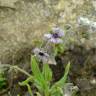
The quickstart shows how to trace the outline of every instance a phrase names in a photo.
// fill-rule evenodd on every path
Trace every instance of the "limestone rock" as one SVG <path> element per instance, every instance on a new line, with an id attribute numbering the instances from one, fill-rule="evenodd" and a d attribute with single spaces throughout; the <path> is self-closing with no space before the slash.
<path id="1" fill-rule="evenodd" d="M 17 0 L 0 0 L 0 6 L 3 7 L 15 8 L 15 5 L 16 1 L 19 1 Z"/>
<path id="2" fill-rule="evenodd" d="M 40 42 L 41 38 L 39 37 L 42 37 L 44 33 L 49 31 L 53 24 L 57 24 L 57 25 L 62 27 L 63 28 L 68 24 L 72 25 L 73 29 L 69 31 L 75 35 L 71 35 L 71 40 L 73 39 L 73 41 L 75 40 L 78 44 L 78 42 L 81 37 L 74 34 L 78 34 L 75 32 L 76 30 L 77 17 L 83 14 L 87 15 L 93 18 L 94 18 L 94 15 L 92 13 L 94 10 L 94 8 L 91 1 L 89 0 L 86 1 L 82 0 L 78 1 L 74 0 L 70 1 L 71 0 L 64 0 L 64 3 L 61 2 L 62 0 L 40 0 L 0 0 L 0 3 L 2 7 L 0 7 L 0 61 L 3 63 L 12 63 L 12 58 L 19 59 L 24 55 L 28 53 L 29 51 L 27 50 L 31 50 L 34 45 L 34 41 L 39 39 Z M 16 9 L 17 10 L 13 10 L 8 7 L 14 7 L 14 4 Z M 70 39 L 66 39 L 65 41 L 69 42 Z M 58 5 L 62 5 L 61 7 Z M 70 38 L 70 35 L 68 35 L 69 36 Z M 49 2 L 46 2 L 47 1 Z M 78 3 L 79 2 L 81 3 Z M 84 8 L 86 9 L 83 9 Z"/>

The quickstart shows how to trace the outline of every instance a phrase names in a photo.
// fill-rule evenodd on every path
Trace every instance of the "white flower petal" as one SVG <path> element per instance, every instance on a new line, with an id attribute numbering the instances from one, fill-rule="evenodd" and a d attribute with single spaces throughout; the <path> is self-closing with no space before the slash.
<path id="1" fill-rule="evenodd" d="M 58 33 L 59 36 L 61 37 L 65 35 L 63 30 L 61 28 Z"/>
<path id="2" fill-rule="evenodd" d="M 44 37 L 48 39 L 50 39 L 52 36 L 52 34 L 44 34 Z"/>
<path id="3" fill-rule="evenodd" d="M 39 48 L 35 48 L 34 50 L 33 48 L 33 53 L 37 55 L 40 51 L 40 49 Z"/>
<path id="4" fill-rule="evenodd" d="M 57 43 L 63 43 L 63 40 L 58 38 L 57 39 Z"/>
<path id="5" fill-rule="evenodd" d="M 51 38 L 49 41 L 56 44 L 63 43 L 63 40 L 58 38 Z"/>
<path id="6" fill-rule="evenodd" d="M 52 29 L 53 33 L 57 33 L 60 37 L 64 36 L 64 32 L 63 29 L 62 29 L 58 27 L 53 27 Z"/>

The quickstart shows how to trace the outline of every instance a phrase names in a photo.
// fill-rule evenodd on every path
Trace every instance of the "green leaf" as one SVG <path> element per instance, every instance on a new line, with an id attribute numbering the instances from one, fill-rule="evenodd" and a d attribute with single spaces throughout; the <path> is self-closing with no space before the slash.
<path id="1" fill-rule="evenodd" d="M 59 87 L 62 88 L 63 88 L 67 79 L 68 74 L 69 72 L 70 66 L 70 62 L 69 62 L 66 67 L 65 69 L 65 73 L 63 77 L 52 86 L 51 91 L 53 93 L 52 91 L 56 89 L 55 88 Z"/>
<path id="2" fill-rule="evenodd" d="M 37 78 L 41 77 L 41 72 L 39 68 L 39 64 L 38 66 L 35 56 L 31 56 L 31 67 L 34 77 Z"/>
<path id="3" fill-rule="evenodd" d="M 58 52 L 58 50 L 57 46 L 55 47 L 54 48 L 54 56 L 57 56 Z"/>
<path id="4" fill-rule="evenodd" d="M 43 76 L 46 81 L 50 83 L 50 82 L 52 79 L 52 71 L 49 66 L 48 64 L 44 64 L 43 67 Z"/>
<path id="5" fill-rule="evenodd" d="M 63 92 L 62 88 L 58 87 L 55 87 L 53 91 L 52 89 L 53 93 L 52 91 L 51 96 L 63 96 Z"/>
<path id="6" fill-rule="evenodd" d="M 33 96 L 31 88 L 29 84 L 27 84 L 28 91 L 30 94 L 30 96 Z"/>
<path id="7" fill-rule="evenodd" d="M 31 67 L 34 79 L 34 81 L 37 83 L 35 84 L 41 87 L 43 87 L 44 78 L 43 77 L 41 72 L 39 68 L 39 64 L 38 66 L 35 56 L 31 56 Z"/>
<path id="8" fill-rule="evenodd" d="M 4 89 L 3 88 L 6 84 L 7 83 L 3 82 L 1 83 L 0 84 L 0 89 Z"/>
<path id="9" fill-rule="evenodd" d="M 20 94 L 16 95 L 19 96 L 20 96 Z"/>
<path id="10" fill-rule="evenodd" d="M 6 80 L 3 76 L 1 79 L 0 77 L 0 82 L 2 82 Z"/>
<path id="11" fill-rule="evenodd" d="M 21 86 L 24 86 L 30 82 L 33 82 L 34 78 L 33 80 L 33 76 L 28 77 L 26 80 L 22 81 L 24 82 L 19 82 L 20 87 Z"/>
<path id="12" fill-rule="evenodd" d="M 36 92 L 37 96 L 43 96 L 38 92 Z"/>
<path id="13" fill-rule="evenodd" d="M 34 82 L 35 87 L 36 86 L 39 91 L 39 92 L 43 92 L 44 91 L 44 87 L 43 83 L 39 80 L 35 79 Z"/>
<path id="14" fill-rule="evenodd" d="M 39 68 L 39 66 L 36 60 L 35 56 L 31 56 L 31 67 L 33 74 L 34 79 L 36 87 L 40 90 L 38 91 L 48 91 L 49 86 L 47 86 L 47 83 L 44 78 L 42 73 Z"/>
<path id="15" fill-rule="evenodd" d="M 58 51 L 58 53 L 63 53 L 64 51 L 64 44 L 60 44 L 56 46 Z"/>
<path id="16" fill-rule="evenodd" d="M 5 79 L 4 73 L 1 69 L 0 72 L 0 89 L 3 89 L 4 85 L 5 87 L 7 83 L 6 81 L 6 77 Z"/>
<path id="17" fill-rule="evenodd" d="M 66 67 L 65 69 L 65 73 L 64 76 L 55 84 L 61 87 L 63 87 L 67 79 L 68 74 L 69 72 L 70 66 L 70 62 L 69 62 Z"/>

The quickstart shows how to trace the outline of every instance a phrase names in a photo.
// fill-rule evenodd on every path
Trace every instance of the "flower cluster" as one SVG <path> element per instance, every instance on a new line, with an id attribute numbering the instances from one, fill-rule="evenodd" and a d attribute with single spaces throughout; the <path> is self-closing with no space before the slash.
<path id="1" fill-rule="evenodd" d="M 53 29 L 52 27 L 52 33 L 46 34 L 44 36 L 49 42 L 57 44 L 62 43 L 63 43 L 62 37 L 65 35 L 63 30 L 62 29 L 58 27 L 54 27 Z"/>
<path id="2" fill-rule="evenodd" d="M 59 27 L 54 27 L 52 28 L 52 32 L 48 34 L 46 34 L 44 36 L 48 42 L 48 43 L 47 42 L 45 46 L 43 46 L 43 48 L 36 48 L 33 51 L 35 55 L 38 59 L 39 60 L 43 62 L 43 64 L 46 64 L 47 63 L 47 64 L 53 64 L 53 65 L 56 65 L 55 56 L 53 54 L 55 54 L 55 49 L 53 47 L 54 51 L 53 52 L 52 51 L 50 55 L 47 52 L 50 49 L 49 46 L 51 47 L 51 45 L 50 45 L 51 43 L 54 43 L 54 44 L 60 44 L 63 43 L 62 37 L 64 36 L 64 31 L 60 28 Z M 46 46 L 48 46 L 48 48 Z M 48 45 L 48 44 L 50 44 Z M 46 47 L 46 48 L 45 47 Z M 45 51 L 46 50 L 46 51 Z"/>

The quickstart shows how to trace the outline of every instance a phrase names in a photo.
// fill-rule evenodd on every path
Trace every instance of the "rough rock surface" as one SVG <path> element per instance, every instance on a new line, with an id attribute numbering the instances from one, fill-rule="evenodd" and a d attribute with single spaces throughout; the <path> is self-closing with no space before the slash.
<path id="1" fill-rule="evenodd" d="M 63 27 L 67 24 L 71 24 L 73 28 L 73 32 L 75 30 L 74 26 L 76 23 L 77 17 L 81 15 L 85 15 L 91 19 L 95 19 L 96 14 L 96 9 L 94 3 L 96 1 L 92 0 L 93 1 L 87 0 L 78 0 L 80 1 L 75 0 L 69 1 L 71 0 L 48 0 L 48 3 L 47 0 L 0 0 L 0 59 L 1 63 L 7 63 L 11 62 L 12 58 L 20 58 L 21 54 L 22 56 L 22 51 L 26 52 L 26 50 L 31 49 L 33 45 L 33 41 L 39 39 L 40 41 L 40 37 L 43 33 L 48 31 L 51 25 L 51 28 L 53 24 L 57 24 Z M 90 44 L 95 42 L 94 41 L 87 45 L 94 47 L 94 44 Z M 87 42 L 89 43 L 89 41 Z"/>

